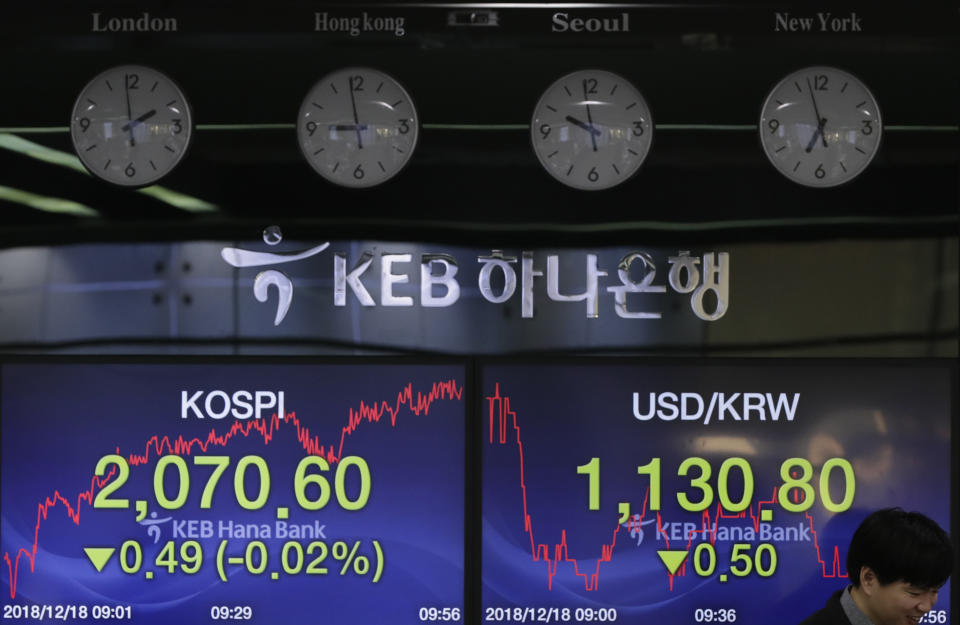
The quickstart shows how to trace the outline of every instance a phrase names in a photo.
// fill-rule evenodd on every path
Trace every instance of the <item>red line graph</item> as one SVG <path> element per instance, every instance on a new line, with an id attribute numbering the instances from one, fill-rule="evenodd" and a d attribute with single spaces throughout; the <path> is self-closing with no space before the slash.
<path id="1" fill-rule="evenodd" d="M 532 560 L 536 562 L 545 562 L 547 566 L 547 585 L 550 590 L 560 562 L 571 563 L 575 574 L 583 579 L 585 592 L 598 590 L 600 567 L 602 563 L 611 561 L 619 530 L 622 526 L 618 523 L 612 531 L 610 541 L 600 544 L 600 555 L 591 571 L 581 572 L 581 565 L 578 559 L 569 556 L 567 542 L 567 530 L 562 528 L 560 542 L 552 544 L 535 542 L 533 520 L 528 508 L 526 477 L 522 438 L 516 412 L 510 409 L 510 396 L 502 396 L 497 382 L 494 395 L 486 397 L 489 407 L 489 442 L 504 445 L 515 441 L 519 456 L 520 485 L 522 496 L 524 530 L 529 536 Z M 718 502 L 712 514 L 709 509 L 702 512 L 700 529 L 688 533 L 685 550 L 690 551 L 695 535 L 706 536 L 712 545 L 716 543 L 720 519 L 744 519 L 749 516 L 755 532 L 759 531 L 762 507 L 777 504 L 777 489 L 774 488 L 770 499 L 758 501 L 747 510 L 737 513 L 728 513 Z M 813 540 L 817 558 L 824 578 L 845 577 L 847 572 L 842 572 L 838 546 L 834 546 L 829 573 L 820 548 L 818 535 L 813 526 L 813 519 L 809 513 L 805 513 Z M 648 512 L 649 486 L 645 493 L 641 512 L 626 522 L 627 531 L 639 530 Z M 656 511 L 657 535 L 663 535 L 668 551 L 670 547 L 670 539 L 665 535 L 661 513 Z M 688 557 L 674 575 L 668 572 L 669 587 L 672 592 L 675 576 L 686 576 Z"/>
<path id="2" fill-rule="evenodd" d="M 307 454 L 322 456 L 330 463 L 338 462 L 342 456 L 346 439 L 364 423 L 378 423 L 387 414 L 391 427 L 397 426 L 397 419 L 403 407 L 416 416 L 427 415 L 432 404 L 439 400 L 461 400 L 464 388 L 454 380 L 433 383 L 429 393 L 413 392 L 412 384 L 408 384 L 398 393 L 395 402 L 381 401 L 371 404 L 360 401 L 358 409 L 350 408 L 346 424 L 342 427 L 338 444 L 323 445 L 297 417 L 295 412 L 287 413 L 282 419 L 275 413 L 269 419 L 243 422 L 237 421 L 222 435 L 212 428 L 205 438 L 163 437 L 156 435 L 147 440 L 143 453 L 127 454 L 127 462 L 133 466 L 145 465 L 151 458 L 167 454 L 190 455 L 197 449 L 205 452 L 211 447 L 224 447 L 236 436 L 260 435 L 265 445 L 269 444 L 282 424 L 293 424 L 297 439 Z M 91 505 L 96 492 L 110 481 L 115 470 L 111 469 L 104 477 L 92 477 L 89 487 L 77 494 L 74 505 L 57 490 L 37 505 L 37 519 L 32 548 L 20 548 L 14 557 L 5 551 L 3 559 L 7 566 L 10 582 L 10 597 L 16 597 L 20 558 L 26 556 L 32 573 L 35 569 L 40 527 L 52 509 L 61 504 L 73 524 L 80 525 L 81 504 Z M 121 454 L 118 447 L 114 453 Z"/>

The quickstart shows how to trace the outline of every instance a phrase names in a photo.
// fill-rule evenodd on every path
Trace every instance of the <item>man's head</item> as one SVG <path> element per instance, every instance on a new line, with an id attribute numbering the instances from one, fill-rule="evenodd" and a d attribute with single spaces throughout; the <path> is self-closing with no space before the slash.
<path id="1" fill-rule="evenodd" d="M 864 520 L 854 534 L 848 551 L 847 570 L 854 587 L 852 593 L 857 604 L 876 625 L 907 625 L 917 622 L 922 615 L 933 607 L 940 587 L 944 584 L 952 572 L 954 556 L 949 537 L 934 521 L 919 513 L 903 511 L 897 507 L 875 511 Z"/>

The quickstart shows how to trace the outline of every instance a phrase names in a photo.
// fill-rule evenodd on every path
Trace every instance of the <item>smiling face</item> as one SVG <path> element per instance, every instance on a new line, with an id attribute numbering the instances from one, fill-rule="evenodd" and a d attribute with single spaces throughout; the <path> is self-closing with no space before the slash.
<path id="1" fill-rule="evenodd" d="M 939 588 L 920 588 L 902 580 L 882 585 L 869 567 L 862 567 L 861 572 L 861 585 L 853 589 L 851 593 L 856 603 L 875 625 L 914 625 L 927 612 L 932 609 L 937 600 Z"/>

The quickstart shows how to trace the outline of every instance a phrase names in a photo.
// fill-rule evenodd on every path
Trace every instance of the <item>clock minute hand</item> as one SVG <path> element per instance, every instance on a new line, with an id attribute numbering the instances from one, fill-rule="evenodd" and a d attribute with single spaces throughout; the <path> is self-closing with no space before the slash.
<path id="1" fill-rule="evenodd" d="M 129 131 L 130 139 L 130 146 L 133 147 L 136 145 L 132 127 L 132 117 L 130 100 L 128 76 L 124 76 L 125 91 L 126 105 L 128 117 L 128 123 L 124 128 Z"/>
<path id="2" fill-rule="evenodd" d="M 584 101 L 588 118 L 588 123 L 591 130 L 589 130 L 591 138 L 593 151 L 597 152 L 596 136 L 593 131 L 594 130 L 589 104 L 587 89 L 587 81 L 583 80 L 582 86 L 583 84 Z"/>
<path id="3" fill-rule="evenodd" d="M 825 124 L 827 120 L 820 115 L 809 77 L 806 80 L 813 105 L 817 121 L 817 131 L 819 132 L 814 135 L 819 134 L 825 148 L 828 147 L 823 130 Z M 807 151 L 809 152 L 812 148 L 812 144 Z"/>
<path id="4" fill-rule="evenodd" d="M 151 110 L 135 119 L 122 126 L 122 131 L 127 131 L 131 129 L 138 124 L 142 123 L 156 114 L 156 110 Z"/>
<path id="5" fill-rule="evenodd" d="M 349 87 L 354 120 L 357 135 L 358 145 L 358 149 L 363 149 L 361 133 L 354 93 L 354 86 L 352 75 L 349 79 Z"/>

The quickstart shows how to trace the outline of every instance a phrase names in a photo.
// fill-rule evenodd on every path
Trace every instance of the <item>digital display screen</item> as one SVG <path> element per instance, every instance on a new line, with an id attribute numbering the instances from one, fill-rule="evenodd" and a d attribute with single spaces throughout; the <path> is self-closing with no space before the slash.
<path id="1" fill-rule="evenodd" d="M 798 624 L 847 584 L 846 555 L 852 533 L 870 511 L 891 506 L 922 512 L 950 531 L 951 490 L 951 426 L 955 371 L 948 363 L 711 361 L 623 364 L 605 361 L 586 364 L 491 362 L 482 368 L 482 619 L 483 623 L 567 622 Z M 923 623 L 951 623 L 949 581 Z"/>
<path id="2" fill-rule="evenodd" d="M 464 595 L 464 533 L 465 365 L 369 360 L 365 362 L 10 362 L 0 365 L 0 413 L 2 441 L 2 495 L 0 501 L 2 619 L 14 621 L 173 623 L 236 622 L 306 624 L 415 623 L 435 616 L 462 623 Z"/>

